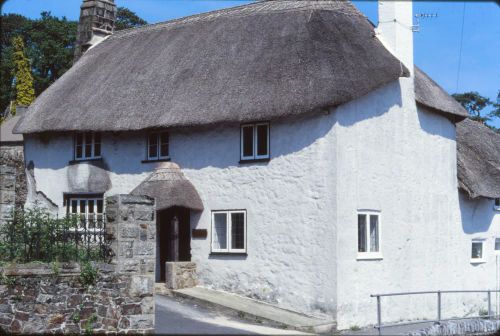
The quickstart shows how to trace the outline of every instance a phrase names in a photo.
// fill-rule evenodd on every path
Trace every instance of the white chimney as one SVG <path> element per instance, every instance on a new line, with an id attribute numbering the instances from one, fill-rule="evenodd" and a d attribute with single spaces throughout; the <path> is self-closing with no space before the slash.
<path id="1" fill-rule="evenodd" d="M 379 23 L 376 29 L 377 36 L 382 43 L 409 69 L 413 77 L 413 32 L 412 28 L 413 24 L 412 1 L 402 1 L 378 0 L 378 17 Z"/>

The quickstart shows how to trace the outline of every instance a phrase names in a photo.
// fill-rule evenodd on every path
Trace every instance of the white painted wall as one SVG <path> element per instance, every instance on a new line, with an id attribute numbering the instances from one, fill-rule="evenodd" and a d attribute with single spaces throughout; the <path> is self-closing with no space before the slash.
<path id="1" fill-rule="evenodd" d="M 213 288 L 229 290 L 313 314 L 334 316 L 336 291 L 335 282 L 335 201 L 333 118 L 330 114 L 310 118 L 271 122 L 271 161 L 267 163 L 239 164 L 240 138 L 239 125 L 221 126 L 214 129 L 204 129 L 172 131 L 170 139 L 170 154 L 199 192 L 205 207 L 204 213 L 192 215 L 192 227 L 209 229 L 209 238 L 192 241 L 192 255 L 197 264 L 202 284 Z M 85 183 L 68 183 L 69 179 L 84 181 L 90 177 L 87 163 L 81 163 L 78 169 L 67 169 L 68 162 L 73 158 L 72 135 L 59 135 L 44 145 L 37 136 L 28 136 L 26 142 L 26 159 L 34 161 L 38 189 L 59 205 L 61 216 L 66 212 L 63 206 L 63 192 L 69 192 L 72 185 L 84 185 Z M 145 155 L 146 145 L 144 133 L 128 133 L 102 135 L 102 154 L 108 167 L 111 186 L 104 196 L 130 192 L 154 169 L 155 164 L 141 162 Z M 210 256 L 210 236 L 211 210 L 247 209 L 247 256 Z"/>
<path id="2" fill-rule="evenodd" d="M 456 289 L 479 289 L 496 288 L 496 274 L 498 266 L 492 255 L 486 264 L 474 265 L 470 263 L 471 237 L 486 234 L 465 219 L 463 225 L 461 216 L 470 216 L 470 208 L 460 202 L 457 190 L 455 127 L 448 119 L 415 106 L 410 93 L 413 84 L 411 78 L 399 80 L 358 100 L 339 107 L 336 113 L 337 159 L 337 247 L 338 300 L 337 319 L 339 329 L 376 323 L 376 299 L 369 294 L 395 292 Z M 357 212 L 358 208 L 381 211 L 381 242 L 382 260 L 357 260 Z M 436 296 L 382 298 L 383 322 L 396 322 L 402 319 L 436 318 Z M 471 308 L 476 315 L 483 296 L 466 294 L 443 297 L 443 317 L 459 316 Z M 478 201 L 476 217 L 485 217 L 483 229 L 489 224 L 490 237 L 500 229 L 491 219 L 492 202 Z"/>
<path id="3" fill-rule="evenodd" d="M 376 301 L 368 296 L 373 293 L 416 290 L 482 288 L 496 286 L 498 266 L 492 254 L 487 256 L 487 263 L 479 265 L 470 265 L 470 238 L 476 235 L 485 235 L 491 241 L 499 229 L 498 215 L 491 217 L 492 202 L 460 200 L 457 190 L 455 128 L 446 118 L 415 107 L 412 79 L 400 79 L 357 100 L 339 107 L 328 115 L 271 122 L 271 162 L 239 165 L 239 125 L 221 126 L 211 129 L 173 130 L 171 134 L 171 156 L 198 190 L 205 207 L 204 213 L 192 216 L 192 228 L 208 228 L 209 238 L 192 240 L 192 257 L 197 263 L 201 281 L 204 286 L 236 292 L 311 314 L 337 318 L 340 329 L 376 323 Z M 108 166 L 111 187 L 105 194 L 128 193 L 154 169 L 155 164 L 141 162 L 145 155 L 145 135 L 140 133 L 103 134 L 103 155 Z M 26 137 L 26 159 L 34 161 L 38 188 L 61 207 L 60 213 L 64 214 L 62 193 L 69 190 L 67 166 L 73 155 L 71 135 L 60 135 L 45 143 L 33 136 Z M 210 256 L 210 236 L 211 210 L 247 209 L 248 256 Z M 357 209 L 381 210 L 381 244 L 383 260 L 357 260 Z M 384 319 L 392 321 L 402 318 L 432 317 L 436 300 L 430 298 L 426 301 L 383 301 Z M 460 296 L 454 301 L 443 300 L 443 304 L 461 311 L 478 303 L 477 298 Z M 88 178 L 88 169 L 80 168 L 78 179 Z M 487 231 L 477 222 L 486 223 L 489 218 L 493 218 Z M 450 310 L 443 315 L 456 313 Z"/>

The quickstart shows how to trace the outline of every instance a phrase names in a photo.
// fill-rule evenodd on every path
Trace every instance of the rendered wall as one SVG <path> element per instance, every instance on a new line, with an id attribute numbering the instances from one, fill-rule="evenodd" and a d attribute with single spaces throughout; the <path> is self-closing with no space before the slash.
<path id="1" fill-rule="evenodd" d="M 209 129 L 172 130 L 170 138 L 170 155 L 199 192 L 205 207 L 204 213 L 191 213 L 192 228 L 206 228 L 210 232 L 207 239 L 192 239 L 192 260 L 196 262 L 201 285 L 237 292 L 305 312 L 335 316 L 335 244 L 334 174 L 335 168 L 332 129 L 332 114 L 303 119 L 271 122 L 271 162 L 265 163 L 239 164 L 240 125 L 221 126 Z M 103 163 L 82 163 L 67 165 L 73 158 L 73 141 L 70 133 L 43 140 L 35 136 L 26 137 L 26 158 L 34 162 L 37 187 L 59 206 L 60 215 L 64 215 L 63 192 L 91 192 L 89 177 L 99 175 L 106 190 L 105 195 L 129 193 L 155 168 L 156 163 L 141 163 L 146 154 L 146 136 L 141 133 L 103 134 L 102 142 Z M 247 256 L 210 256 L 211 210 L 247 209 Z"/>
<path id="2" fill-rule="evenodd" d="M 340 329 L 377 323 L 376 300 L 370 294 L 394 292 L 458 289 L 495 289 L 495 264 L 493 260 L 483 265 L 471 265 L 470 260 L 470 237 L 481 232 L 466 221 L 462 225 L 461 216 L 465 212 L 459 200 L 457 185 L 455 127 L 448 119 L 415 106 L 411 79 L 401 79 L 358 100 L 339 107 L 336 112 L 337 124 L 335 131 L 337 138 L 337 210 L 338 234 L 337 247 L 338 299 L 337 322 Z M 437 295 L 411 297 L 382 298 L 382 322 L 395 322 L 408 319 L 432 319 L 437 317 Z M 383 260 L 360 260 L 357 251 L 357 211 L 362 209 L 380 211 L 380 243 Z M 462 316 L 466 313 L 477 315 L 480 306 L 485 309 L 485 295 L 467 294 L 443 296 L 443 318 Z M 492 203 L 489 207 L 477 208 L 477 216 L 490 216 Z"/>

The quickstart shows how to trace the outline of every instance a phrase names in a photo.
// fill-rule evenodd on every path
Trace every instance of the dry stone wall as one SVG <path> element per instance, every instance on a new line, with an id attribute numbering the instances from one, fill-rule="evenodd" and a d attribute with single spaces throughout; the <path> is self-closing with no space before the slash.
<path id="1" fill-rule="evenodd" d="M 97 270 L 97 278 L 94 284 L 88 285 L 83 279 L 80 265 L 72 263 L 62 264 L 37 264 L 11 265 L 0 268 L 0 328 L 7 332 L 16 333 L 50 333 L 55 332 L 74 333 L 93 332 L 148 333 L 154 332 L 154 278 L 156 229 L 154 199 L 138 196 L 119 195 L 107 198 L 107 221 L 106 234 L 111 243 L 111 263 L 93 263 L 93 267 Z"/>

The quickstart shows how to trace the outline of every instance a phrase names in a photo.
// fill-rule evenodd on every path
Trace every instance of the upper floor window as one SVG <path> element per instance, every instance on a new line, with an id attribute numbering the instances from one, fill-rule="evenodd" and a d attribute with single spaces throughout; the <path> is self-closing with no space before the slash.
<path id="1" fill-rule="evenodd" d="M 154 160 L 169 159 L 169 132 L 161 132 L 159 133 L 152 133 L 148 135 L 148 145 L 147 150 L 148 156 L 148 160 Z"/>
<path id="2" fill-rule="evenodd" d="M 76 195 L 68 198 L 68 214 L 75 215 L 79 217 L 78 225 L 80 229 L 103 229 L 104 213 L 104 205 L 102 196 L 91 196 L 93 197 L 77 196 Z"/>
<path id="3" fill-rule="evenodd" d="M 499 210 L 500 212 L 500 198 L 495 198 L 494 201 L 494 208 L 495 210 Z"/>
<path id="4" fill-rule="evenodd" d="M 231 211 L 212 211 L 212 252 L 241 253 L 246 252 L 246 211 L 242 210 L 235 210 Z"/>
<path id="5" fill-rule="evenodd" d="M 240 157 L 242 161 L 248 160 L 269 159 L 270 157 L 270 151 L 269 147 L 270 140 L 269 133 L 269 123 L 258 123 L 254 124 L 246 124 L 241 126 L 241 153 Z"/>
<path id="6" fill-rule="evenodd" d="M 358 254 L 361 258 L 373 256 L 374 257 L 380 257 L 380 213 L 376 212 L 371 212 L 363 211 L 358 213 Z"/>
<path id="7" fill-rule="evenodd" d="M 97 158 L 101 158 L 101 134 L 92 132 L 86 132 L 84 133 L 77 133 L 75 136 L 75 151 L 74 156 L 76 160 L 81 160 Z"/>

